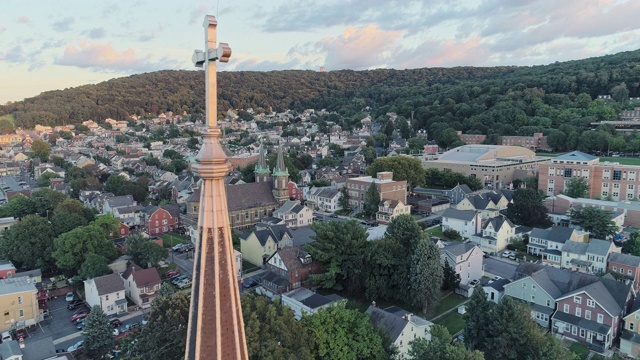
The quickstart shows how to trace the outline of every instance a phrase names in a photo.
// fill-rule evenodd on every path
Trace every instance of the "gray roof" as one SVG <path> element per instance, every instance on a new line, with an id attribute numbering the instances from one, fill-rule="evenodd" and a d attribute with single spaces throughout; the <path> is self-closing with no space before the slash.
<path id="1" fill-rule="evenodd" d="M 101 276 L 93 279 L 99 295 L 105 295 L 113 293 L 119 291 L 125 291 L 123 280 L 119 274 L 112 274 Z"/>
<path id="2" fill-rule="evenodd" d="M 504 279 L 495 280 L 490 283 L 489 283 L 485 286 L 490 287 L 498 291 L 502 291 L 504 290 L 504 286 L 510 283 L 511 281 L 508 279 L 506 279 L 502 278 Z"/>
<path id="3" fill-rule="evenodd" d="M 35 270 L 23 271 L 19 272 L 14 274 L 13 276 L 14 278 L 19 277 L 41 277 L 42 275 L 41 269 L 33 269 Z"/>
<path id="4" fill-rule="evenodd" d="M 512 228 L 516 227 L 515 226 L 510 220 L 505 217 L 501 216 L 497 216 L 488 220 L 484 227 L 485 229 L 490 223 L 494 229 L 494 230 L 498 231 L 505 223 L 509 225 Z"/>
<path id="5" fill-rule="evenodd" d="M 573 151 L 568 153 L 566 153 L 558 156 L 553 160 L 578 161 L 590 161 L 595 159 L 598 157 L 579 151 Z"/>
<path id="6" fill-rule="evenodd" d="M 132 196 L 130 195 L 124 195 L 122 196 L 116 196 L 108 198 L 105 200 L 109 205 L 112 208 L 127 206 L 133 206 L 135 202 Z"/>
<path id="7" fill-rule="evenodd" d="M 270 225 L 265 228 L 254 231 L 254 234 L 262 246 L 264 246 L 270 237 L 277 243 L 279 243 L 283 239 L 284 235 L 288 235 L 290 238 L 294 238 L 291 232 L 285 225 Z M 251 234 L 246 234 L 245 239 Z"/>
<path id="8" fill-rule="evenodd" d="M 14 340 L 9 340 L 11 341 L 7 341 L 0 344 L 0 358 L 3 359 L 7 359 L 12 357 L 13 356 L 21 356 L 23 355 L 20 348 L 18 341 Z"/>
<path id="9" fill-rule="evenodd" d="M 574 231 L 572 228 L 564 227 L 553 226 L 547 229 L 533 228 L 530 234 L 530 237 L 537 238 L 554 242 L 559 243 L 564 243 L 570 238 Z"/>
<path id="10" fill-rule="evenodd" d="M 632 342 L 636 344 L 640 344 L 640 334 L 624 329 L 620 337 L 622 339 Z"/>
<path id="11" fill-rule="evenodd" d="M 278 203 L 273 194 L 272 189 L 272 184 L 268 182 L 260 182 L 256 183 L 251 183 L 235 185 L 229 185 L 225 186 L 227 198 L 227 204 L 229 212 L 241 210 L 248 210 L 260 207 L 267 206 L 277 207 Z"/>
<path id="12" fill-rule="evenodd" d="M 47 359 L 51 357 L 56 356 L 55 348 L 52 337 L 51 336 L 40 339 L 29 341 L 28 345 L 21 349 L 23 355 L 25 360 L 38 360 Z"/>
<path id="13" fill-rule="evenodd" d="M 30 291 L 36 292 L 37 290 L 34 283 L 30 281 L 30 277 L 15 277 L 17 278 L 0 279 L 0 295 L 5 295 L 9 294 L 25 292 Z"/>
<path id="14" fill-rule="evenodd" d="M 606 256 L 609 252 L 611 242 L 604 240 L 593 239 L 588 243 L 572 241 L 567 241 L 564 245 L 562 249 L 563 252 L 567 252 L 575 254 L 593 254 L 602 256 Z"/>
<path id="15" fill-rule="evenodd" d="M 627 266 L 636 267 L 640 266 L 640 257 L 629 254 L 615 253 L 611 253 L 609 257 L 609 262 L 611 262 Z"/>
<path id="16" fill-rule="evenodd" d="M 443 212 L 442 217 L 443 218 L 451 218 L 460 220 L 471 221 L 476 215 L 476 211 L 474 210 L 460 210 L 452 208 L 448 208 Z"/>
<path id="17" fill-rule="evenodd" d="M 377 307 L 369 306 L 366 313 L 370 314 L 370 321 L 375 325 L 380 327 L 385 330 L 385 332 L 389 334 L 392 340 L 395 341 L 401 334 L 406 327 L 409 322 L 401 317 L 397 316 L 394 314 L 386 311 Z"/>
<path id="18" fill-rule="evenodd" d="M 451 253 L 455 257 L 466 254 L 474 248 L 476 247 L 476 244 L 472 242 L 468 242 L 464 243 L 456 242 L 458 243 L 452 243 L 448 245 L 441 249 L 441 251 L 443 251 Z"/>
<path id="19" fill-rule="evenodd" d="M 563 322 L 575 325 L 581 328 L 587 329 L 603 335 L 607 335 L 611 330 L 611 326 L 604 324 L 597 323 L 596 321 L 588 320 L 573 315 L 558 311 L 554 314 L 552 318 Z"/>

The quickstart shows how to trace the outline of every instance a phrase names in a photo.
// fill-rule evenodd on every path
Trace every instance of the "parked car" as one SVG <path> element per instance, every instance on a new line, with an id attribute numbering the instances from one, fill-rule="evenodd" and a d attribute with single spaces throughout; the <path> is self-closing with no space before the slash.
<path id="1" fill-rule="evenodd" d="M 65 300 L 68 302 L 72 302 L 74 300 L 75 296 L 73 292 L 68 292 L 65 297 Z"/>
<path id="2" fill-rule="evenodd" d="M 243 286 L 245 288 L 250 288 L 258 284 L 257 283 L 255 280 L 251 279 L 244 281 Z"/>
<path id="3" fill-rule="evenodd" d="M 89 311 L 85 310 L 83 310 L 81 311 L 76 313 L 71 317 L 71 321 L 75 323 L 76 322 L 79 320 L 83 319 L 89 315 Z"/>
<path id="4" fill-rule="evenodd" d="M 67 307 L 68 310 L 73 310 L 79 307 L 84 305 L 84 301 L 81 299 L 75 299 L 68 304 Z"/>
<path id="5" fill-rule="evenodd" d="M 124 328 L 121 332 L 124 332 L 132 330 L 139 327 L 140 325 L 140 323 L 132 323 L 130 324 L 126 324 Z"/>
<path id="6" fill-rule="evenodd" d="M 191 280 L 186 280 L 177 284 L 177 287 L 181 289 L 186 288 L 191 286 Z"/>
<path id="7" fill-rule="evenodd" d="M 83 346 L 84 340 L 82 340 L 71 346 L 67 349 L 67 352 L 73 352 L 77 350 L 82 348 Z"/>
<path id="8" fill-rule="evenodd" d="M 76 323 L 76 327 L 79 331 L 80 330 L 84 329 L 86 322 L 86 318 L 85 318 L 78 320 Z"/>
<path id="9" fill-rule="evenodd" d="M 112 333 L 114 336 L 118 336 L 120 333 L 120 331 L 116 328 L 114 328 L 112 332 Z"/>
<path id="10" fill-rule="evenodd" d="M 15 339 L 18 340 L 24 339 L 28 337 L 28 334 L 25 329 L 17 329 L 15 332 Z"/>
<path id="11" fill-rule="evenodd" d="M 173 270 L 167 271 L 165 274 L 166 277 L 169 277 L 176 274 L 178 274 L 181 272 L 177 269 L 175 269 Z"/>
<path id="12" fill-rule="evenodd" d="M 178 251 L 187 244 L 181 243 L 179 244 L 178 244 L 172 247 L 172 250 L 177 252 Z"/>
<path id="13" fill-rule="evenodd" d="M 190 278 L 186 275 L 181 275 L 177 277 L 173 279 L 172 278 L 172 282 L 175 286 L 176 285 L 184 280 Z"/>
<path id="14" fill-rule="evenodd" d="M 475 287 L 479 285 L 480 283 L 480 281 L 476 279 L 475 279 L 469 282 L 469 284 L 470 287 Z"/>
<path id="15" fill-rule="evenodd" d="M 507 258 L 508 258 L 513 255 L 514 256 L 516 255 L 512 252 L 508 250 L 507 250 L 503 251 L 503 252 L 501 256 Z"/>
<path id="16" fill-rule="evenodd" d="M 338 218 L 338 215 L 334 213 L 335 214 L 331 214 L 330 217 L 333 218 Z"/>
<path id="17" fill-rule="evenodd" d="M 122 324 L 120 320 L 116 318 L 117 319 L 112 319 L 110 322 L 110 323 L 113 328 L 117 328 L 118 327 L 122 325 L 120 324 Z"/>
<path id="18" fill-rule="evenodd" d="M 12 339 L 12 337 L 9 331 L 4 331 L 6 332 L 2 332 L 1 337 L 3 343 L 7 341 L 11 341 Z"/>

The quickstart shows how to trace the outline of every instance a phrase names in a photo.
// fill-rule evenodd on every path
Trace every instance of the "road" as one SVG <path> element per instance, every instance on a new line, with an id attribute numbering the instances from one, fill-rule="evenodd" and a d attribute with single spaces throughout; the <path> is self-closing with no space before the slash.
<path id="1" fill-rule="evenodd" d="M 484 259 L 484 269 L 485 273 L 490 273 L 490 274 L 499 276 L 503 278 L 510 279 L 512 280 L 514 277 L 517 265 L 514 261 L 500 259 L 496 257 L 490 257 Z"/>

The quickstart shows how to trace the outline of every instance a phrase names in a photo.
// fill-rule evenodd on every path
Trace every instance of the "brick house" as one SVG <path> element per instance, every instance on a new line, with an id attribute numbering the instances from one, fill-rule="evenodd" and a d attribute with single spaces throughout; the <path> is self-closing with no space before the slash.
<path id="1" fill-rule="evenodd" d="M 17 271 L 14 265 L 9 261 L 4 260 L 0 260 L 0 279 L 4 279 L 13 277 Z"/>
<path id="2" fill-rule="evenodd" d="M 640 289 L 640 257 L 628 254 L 616 253 L 611 253 L 608 260 L 608 270 L 628 280 L 632 285 L 632 290 L 637 294 Z"/>
<path id="3" fill-rule="evenodd" d="M 308 280 L 310 274 L 314 274 L 318 272 L 319 268 L 318 264 L 313 262 L 311 255 L 304 251 L 303 247 L 291 247 L 278 249 L 267 261 L 267 268 L 271 274 L 265 276 L 263 283 L 270 291 L 279 294 L 301 287 L 306 280 Z"/>
<path id="4" fill-rule="evenodd" d="M 376 174 L 376 178 L 368 176 L 352 178 L 348 178 L 345 185 L 347 188 L 349 195 L 349 200 L 350 206 L 354 209 L 363 209 L 367 192 L 371 185 L 371 184 L 375 184 L 381 200 L 397 200 L 407 204 L 407 181 L 396 181 L 392 180 L 393 176 L 393 172 L 380 172 Z"/>
<path id="5" fill-rule="evenodd" d="M 150 206 L 144 209 L 145 217 L 145 231 L 151 236 L 172 232 L 179 224 L 179 220 L 168 210 L 172 210 L 164 207 Z"/>

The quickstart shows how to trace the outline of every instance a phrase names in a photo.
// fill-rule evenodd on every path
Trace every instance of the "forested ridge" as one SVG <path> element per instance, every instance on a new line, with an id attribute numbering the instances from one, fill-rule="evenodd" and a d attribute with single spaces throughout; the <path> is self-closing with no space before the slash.
<path id="1" fill-rule="evenodd" d="M 374 117 L 394 111 L 400 116 L 414 119 L 413 128 L 424 128 L 432 131 L 448 127 L 467 132 L 502 135 L 511 133 L 523 127 L 538 127 L 542 129 L 556 129 L 563 124 L 572 124 L 580 132 L 588 121 L 613 119 L 624 105 L 624 98 L 640 96 L 640 50 L 612 55 L 540 66 L 524 67 L 469 67 L 355 71 L 348 70 L 324 72 L 294 70 L 263 72 L 219 72 L 219 111 L 244 108 L 283 110 L 292 109 L 299 111 L 308 108 L 334 110 L 344 117 L 360 116 L 362 109 L 369 106 Z M 37 124 L 48 125 L 75 124 L 88 119 L 102 121 L 107 118 L 124 119 L 131 115 L 156 115 L 161 112 L 199 114 L 204 110 L 203 71 L 168 70 L 114 79 L 99 84 L 46 92 L 34 97 L 0 106 L 0 115 L 13 113 L 17 126 L 30 128 Z M 618 108 L 593 106 L 592 99 L 602 94 L 612 94 L 619 102 Z"/>

